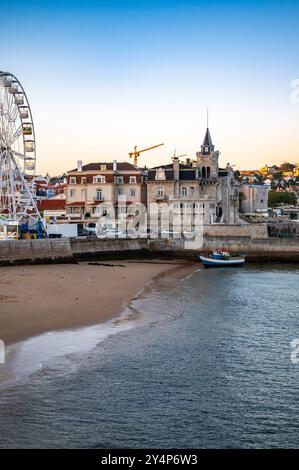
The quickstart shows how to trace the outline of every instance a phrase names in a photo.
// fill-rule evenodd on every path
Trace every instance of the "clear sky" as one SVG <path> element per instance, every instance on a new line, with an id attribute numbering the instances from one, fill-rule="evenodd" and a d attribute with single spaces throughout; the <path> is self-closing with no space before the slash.
<path id="1" fill-rule="evenodd" d="M 206 126 L 206 108 L 209 107 L 211 136 L 217 149 L 221 151 L 221 165 L 230 162 L 240 168 L 255 168 L 267 163 L 279 163 L 285 160 L 299 162 L 299 104 L 291 101 L 291 81 L 299 77 L 299 1 L 255 0 L 247 1 L 129 0 L 16 1 L 12 0 L 1 5 L 0 69 L 14 73 L 22 83 L 29 97 L 35 122 L 38 154 L 38 172 L 61 173 L 74 167 L 79 158 L 85 163 L 95 161 L 127 160 L 129 151 L 136 145 L 141 147 L 164 143 L 164 147 L 144 154 L 139 163 L 150 166 L 168 162 L 174 151 L 194 157 L 202 142 Z"/>

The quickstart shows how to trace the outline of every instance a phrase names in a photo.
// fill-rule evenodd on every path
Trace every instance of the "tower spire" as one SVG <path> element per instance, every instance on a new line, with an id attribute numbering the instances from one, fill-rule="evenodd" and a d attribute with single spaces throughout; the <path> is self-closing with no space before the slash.
<path id="1" fill-rule="evenodd" d="M 209 108 L 207 108 L 207 127 L 203 143 L 201 147 L 202 153 L 205 154 L 209 154 L 214 151 L 214 145 L 213 145 L 210 133 L 209 126 Z"/>

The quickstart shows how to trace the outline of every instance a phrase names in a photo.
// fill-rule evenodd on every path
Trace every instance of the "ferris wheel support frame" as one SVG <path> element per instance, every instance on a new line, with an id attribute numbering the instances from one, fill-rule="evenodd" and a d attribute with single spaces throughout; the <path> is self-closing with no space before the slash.
<path id="1" fill-rule="evenodd" d="M 19 81 L 13 73 L 0 71 L 0 212 L 1 220 L 5 222 L 14 221 L 18 224 L 27 221 L 34 220 L 36 225 L 39 221 L 46 233 L 46 228 L 45 223 L 38 209 L 33 193 L 34 182 L 36 167 L 36 148 L 35 131 L 30 104 L 24 89 Z M 22 152 L 17 151 L 22 147 Z M 26 137 L 31 136 L 30 140 Z M 18 145 L 18 149 L 14 148 Z"/>

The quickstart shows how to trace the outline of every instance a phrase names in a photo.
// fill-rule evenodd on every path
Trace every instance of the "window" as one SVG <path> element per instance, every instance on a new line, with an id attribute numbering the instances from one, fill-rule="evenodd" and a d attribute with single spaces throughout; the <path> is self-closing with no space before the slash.
<path id="1" fill-rule="evenodd" d="M 195 188 L 194 187 L 190 187 L 190 190 L 189 194 L 190 192 L 190 197 L 194 197 L 195 192 Z"/>
<path id="2" fill-rule="evenodd" d="M 164 180 L 166 179 L 165 170 L 162 168 L 160 168 L 156 170 L 155 179 L 158 180 Z"/>
<path id="3" fill-rule="evenodd" d="M 181 191 L 181 195 L 182 197 L 186 197 L 187 195 L 187 187 L 182 187 Z"/>
<path id="4" fill-rule="evenodd" d="M 80 209 L 75 207 L 69 207 L 68 209 L 68 213 L 72 215 L 76 214 L 80 214 Z"/>
<path id="5" fill-rule="evenodd" d="M 87 180 L 87 178 L 85 177 L 81 177 L 81 184 L 86 184 Z"/>
<path id="6" fill-rule="evenodd" d="M 87 191 L 88 190 L 85 189 L 81 190 L 81 192 L 83 201 L 84 200 L 85 200 L 87 195 Z"/>
<path id="7" fill-rule="evenodd" d="M 106 165 L 100 165 L 101 172 L 102 171 L 106 171 L 107 167 Z"/>
<path id="8" fill-rule="evenodd" d="M 130 178 L 129 182 L 133 184 L 136 184 L 137 180 L 136 182 L 136 176 L 130 176 Z"/>
<path id="9" fill-rule="evenodd" d="M 210 167 L 207 167 L 207 177 L 209 178 L 210 177 L 210 173 L 211 171 Z"/>
<path id="10" fill-rule="evenodd" d="M 116 179 L 116 183 L 121 184 L 123 184 L 124 180 L 123 182 L 123 176 L 117 176 Z"/>
<path id="11" fill-rule="evenodd" d="M 135 197 L 136 195 L 136 189 L 135 188 L 131 188 L 130 191 L 130 195 L 131 197 Z"/>
<path id="12" fill-rule="evenodd" d="M 76 195 L 76 190 L 75 189 L 71 189 L 69 192 L 69 194 L 70 198 L 74 198 Z"/>
<path id="13" fill-rule="evenodd" d="M 119 196 L 124 195 L 124 191 L 123 188 L 119 188 L 118 190 L 118 194 Z"/>
<path id="14" fill-rule="evenodd" d="M 76 184 L 76 177 L 70 177 L 70 184 Z"/>
<path id="15" fill-rule="evenodd" d="M 158 187 L 156 193 L 157 196 L 162 196 L 160 197 L 164 196 L 164 188 L 160 187 Z"/>
<path id="16" fill-rule="evenodd" d="M 102 199 L 102 191 L 101 189 L 97 189 L 96 192 L 96 201 L 101 201 Z"/>
<path id="17" fill-rule="evenodd" d="M 93 179 L 93 183 L 104 183 L 106 182 L 105 177 L 106 176 L 100 175 L 96 175 L 98 176 L 94 176 Z"/>

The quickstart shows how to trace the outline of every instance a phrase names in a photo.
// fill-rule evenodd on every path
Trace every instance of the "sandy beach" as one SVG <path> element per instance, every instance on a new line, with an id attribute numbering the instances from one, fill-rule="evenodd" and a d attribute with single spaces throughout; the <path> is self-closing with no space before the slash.
<path id="1" fill-rule="evenodd" d="M 0 337 L 8 345 L 48 331 L 75 328 L 98 323 L 111 319 L 122 311 L 128 302 L 153 280 L 160 276 L 171 274 L 178 277 L 195 268 L 189 265 L 170 262 L 133 262 L 113 261 L 104 263 L 111 266 L 83 264 L 74 265 L 53 265 L 31 266 L 0 267 Z"/>

